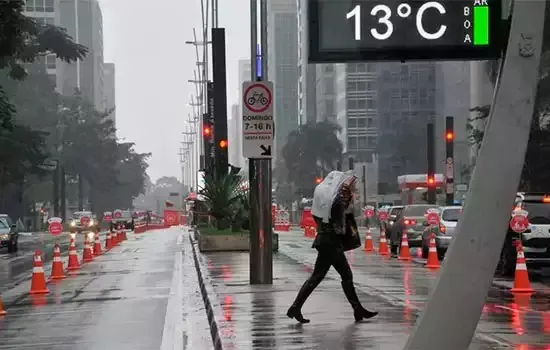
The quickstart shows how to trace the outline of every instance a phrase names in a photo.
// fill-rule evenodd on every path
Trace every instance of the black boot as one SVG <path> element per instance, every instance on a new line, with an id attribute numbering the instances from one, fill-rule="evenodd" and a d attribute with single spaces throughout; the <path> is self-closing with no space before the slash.
<path id="1" fill-rule="evenodd" d="M 295 318 L 298 322 L 303 323 L 309 323 L 310 321 L 309 319 L 305 319 L 302 314 L 301 311 L 302 306 L 318 284 L 311 280 L 311 277 L 304 284 L 301 288 L 294 302 L 288 310 L 286 315 L 290 318 Z"/>
<path id="2" fill-rule="evenodd" d="M 372 312 L 364 308 L 361 304 L 356 293 L 355 288 L 352 281 L 342 281 L 341 283 L 345 294 L 354 311 L 354 317 L 357 322 L 362 321 L 364 319 L 369 319 L 377 315 L 379 312 Z"/>

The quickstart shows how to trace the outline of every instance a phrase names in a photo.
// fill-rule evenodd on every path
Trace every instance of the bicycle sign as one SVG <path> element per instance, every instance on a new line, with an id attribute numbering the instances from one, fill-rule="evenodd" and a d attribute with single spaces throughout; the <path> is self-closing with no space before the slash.
<path id="1" fill-rule="evenodd" d="M 272 152 L 274 131 L 273 98 L 273 83 L 268 81 L 263 82 L 243 82 L 242 96 L 243 106 L 242 133 L 243 137 L 243 156 L 247 158 L 256 159 L 267 159 L 272 158 Z"/>
<path id="2" fill-rule="evenodd" d="M 256 114 L 272 114 L 272 94 L 272 90 L 269 82 L 246 82 L 242 84 L 244 93 L 243 97 L 244 101 L 244 105 L 248 111 L 245 111 L 245 113 Z"/>

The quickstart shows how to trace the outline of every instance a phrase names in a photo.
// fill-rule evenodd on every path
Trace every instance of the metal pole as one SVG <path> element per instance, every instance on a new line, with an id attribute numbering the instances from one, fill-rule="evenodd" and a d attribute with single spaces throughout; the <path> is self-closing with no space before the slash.
<path id="1" fill-rule="evenodd" d="M 482 312 L 509 224 L 511 210 L 521 175 L 534 107 L 542 47 L 546 1 L 515 0 L 506 55 L 499 79 L 487 126 L 471 183 L 462 218 L 458 223 L 457 232 L 428 303 L 425 307 L 405 347 L 406 350 L 468 349 Z M 506 161 L 501 161 L 504 154 Z"/>
<path id="2" fill-rule="evenodd" d="M 432 121 L 427 124 L 427 179 L 432 178 L 435 180 L 435 125 Z M 436 204 L 436 188 L 435 184 L 428 184 L 427 195 L 427 202 L 430 204 Z"/>
<path id="3" fill-rule="evenodd" d="M 271 206 L 271 159 L 249 159 L 250 204 L 251 209 L 250 229 L 250 284 L 273 284 L 272 260 L 272 239 Z M 266 0 L 260 0 L 260 42 L 262 63 L 261 68 L 261 80 L 268 80 L 267 55 L 267 4 Z M 257 30 L 257 0 L 251 0 L 251 81 L 259 81 L 260 77 L 256 76 L 257 68 L 256 64 L 258 39 Z"/>

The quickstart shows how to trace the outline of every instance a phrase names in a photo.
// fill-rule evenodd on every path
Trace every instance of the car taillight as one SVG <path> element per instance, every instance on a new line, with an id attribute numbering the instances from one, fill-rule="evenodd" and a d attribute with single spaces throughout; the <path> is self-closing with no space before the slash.
<path id="1" fill-rule="evenodd" d="M 404 225 L 409 226 L 415 225 L 416 223 L 416 221 L 415 220 L 405 219 L 404 221 Z"/>
<path id="2" fill-rule="evenodd" d="M 446 228 L 445 226 L 440 224 L 439 229 L 442 234 L 445 234 L 446 232 Z"/>

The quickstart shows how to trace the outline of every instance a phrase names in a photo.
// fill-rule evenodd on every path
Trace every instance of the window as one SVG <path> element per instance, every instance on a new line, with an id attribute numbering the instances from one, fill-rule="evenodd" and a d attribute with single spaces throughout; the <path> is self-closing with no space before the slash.
<path id="1" fill-rule="evenodd" d="M 348 139 L 348 148 L 351 149 L 358 149 L 358 141 L 357 136 L 350 136 Z"/>
<path id="2" fill-rule="evenodd" d="M 25 10 L 29 12 L 33 12 L 34 10 L 34 0 L 27 0 L 26 2 L 26 6 Z"/>
<path id="3" fill-rule="evenodd" d="M 348 129 L 351 128 L 357 128 L 358 126 L 358 119 L 354 118 L 348 118 Z"/>
<path id="4" fill-rule="evenodd" d="M 35 12 L 44 12 L 45 10 L 44 4 L 44 0 L 35 0 Z"/>
<path id="5" fill-rule="evenodd" d="M 357 70 L 357 64 L 352 63 L 348 63 L 346 66 L 346 72 L 349 73 L 355 73 Z"/>
<path id="6" fill-rule="evenodd" d="M 358 148 L 361 149 L 366 149 L 367 147 L 367 138 L 366 136 L 362 136 L 358 138 Z"/>
<path id="7" fill-rule="evenodd" d="M 360 128 L 365 128 L 367 126 L 367 122 L 366 118 L 361 118 L 357 119 L 357 127 Z"/>
<path id="8" fill-rule="evenodd" d="M 363 99 L 359 100 L 357 100 L 357 108 L 361 110 L 363 110 L 367 108 L 367 101 Z"/>
<path id="9" fill-rule="evenodd" d="M 369 99 L 365 101 L 366 107 L 368 109 L 372 109 L 376 108 L 376 101 L 372 99 Z"/>
<path id="10" fill-rule="evenodd" d="M 54 55 L 49 55 L 47 56 L 46 57 L 46 63 L 47 69 L 56 69 L 56 56 Z"/>
<path id="11" fill-rule="evenodd" d="M 374 122 L 373 118 L 367 118 L 366 121 L 366 127 L 369 128 L 373 128 L 374 126 Z"/>
<path id="12" fill-rule="evenodd" d="M 352 81 L 348 81 L 347 84 L 347 91 L 357 91 L 357 83 Z"/>
<path id="13" fill-rule="evenodd" d="M 359 82 L 358 81 L 356 90 L 359 91 L 367 91 L 367 83 L 365 82 Z"/>
<path id="14" fill-rule="evenodd" d="M 349 99 L 348 102 L 348 109 L 355 109 L 359 108 L 357 106 L 357 100 L 353 99 Z"/>
<path id="15" fill-rule="evenodd" d="M 357 66 L 357 71 L 360 72 L 367 72 L 367 67 L 365 63 L 358 63 Z"/>
<path id="16" fill-rule="evenodd" d="M 45 0 L 45 11 L 48 12 L 54 12 L 54 0 Z"/>

